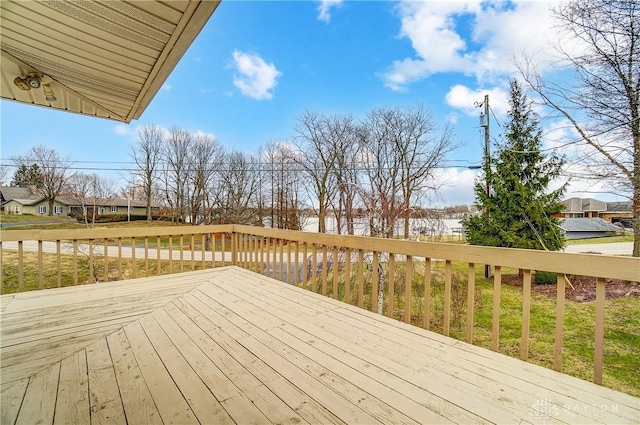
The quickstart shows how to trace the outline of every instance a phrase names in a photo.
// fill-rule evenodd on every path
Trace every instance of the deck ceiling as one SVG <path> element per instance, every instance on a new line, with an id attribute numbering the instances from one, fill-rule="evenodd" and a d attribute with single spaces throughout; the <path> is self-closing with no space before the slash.
<path id="1" fill-rule="evenodd" d="M 1 93 L 2 98 L 30 104 L 126 122 L 139 118 L 177 63 L 218 6 L 220 0 L 140 1 L 124 1 L 49 0 L 45 1 L 0 1 Z M 49 85 L 25 90 L 20 89 L 14 82 L 17 77 L 26 79 L 34 75 Z M 55 101 L 49 92 L 48 101 L 44 90 L 51 88 Z"/>

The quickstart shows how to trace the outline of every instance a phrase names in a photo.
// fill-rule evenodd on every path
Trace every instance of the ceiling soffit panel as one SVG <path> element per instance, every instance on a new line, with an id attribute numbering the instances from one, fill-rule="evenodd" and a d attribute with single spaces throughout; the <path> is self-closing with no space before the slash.
<path id="1" fill-rule="evenodd" d="M 35 2 L 0 1 L 0 46 L 2 50 L 1 75 L 1 96 L 6 99 L 128 122 L 139 117 L 216 8 L 219 1 L 140 1 L 51 0 Z M 26 79 L 36 76 L 43 84 L 30 90 L 21 90 L 14 82 L 17 76 Z M 44 93 L 45 87 L 54 93 L 53 100 L 50 93 Z"/>

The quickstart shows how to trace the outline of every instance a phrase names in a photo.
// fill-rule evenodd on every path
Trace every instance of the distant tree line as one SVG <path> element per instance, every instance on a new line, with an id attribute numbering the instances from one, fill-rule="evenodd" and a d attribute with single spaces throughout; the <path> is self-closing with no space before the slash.
<path id="1" fill-rule="evenodd" d="M 257 153 L 249 154 L 225 148 L 211 136 L 191 133 L 179 127 L 173 127 L 167 130 L 159 126 L 146 126 L 139 129 L 131 154 L 137 168 L 129 183 L 140 188 L 149 205 L 154 197 L 166 205 L 175 219 L 192 223 L 218 224 L 227 223 L 247 224 L 297 230 L 303 227 L 306 211 L 313 211 L 319 220 L 318 232 L 326 232 L 328 212 L 334 213 L 338 232 L 353 234 L 356 219 L 366 218 L 371 236 L 391 237 L 399 219 L 403 224 L 405 237 L 409 237 L 412 206 L 418 206 L 422 198 L 437 191 L 441 184 L 436 177 L 436 170 L 442 167 L 448 153 L 456 147 L 450 127 L 438 129 L 431 116 L 422 106 L 401 108 L 380 108 L 370 111 L 363 120 L 358 121 L 350 115 L 326 115 L 312 111 L 304 112 L 297 120 L 294 137 L 289 141 L 273 141 L 260 148 Z"/>

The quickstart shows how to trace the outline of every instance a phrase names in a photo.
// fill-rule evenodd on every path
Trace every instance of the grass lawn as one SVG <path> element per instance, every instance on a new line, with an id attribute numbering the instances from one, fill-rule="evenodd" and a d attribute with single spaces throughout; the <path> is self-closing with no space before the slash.
<path id="1" fill-rule="evenodd" d="M 567 246 L 568 245 L 596 244 L 606 243 L 625 242 L 633 242 L 634 238 L 632 232 L 626 231 L 621 235 L 613 236 L 597 238 L 579 239 L 571 239 L 566 241 Z"/>

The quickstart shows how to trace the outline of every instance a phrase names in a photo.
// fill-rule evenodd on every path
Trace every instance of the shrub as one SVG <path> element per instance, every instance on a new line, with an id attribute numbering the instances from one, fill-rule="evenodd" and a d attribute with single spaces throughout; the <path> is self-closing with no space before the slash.
<path id="1" fill-rule="evenodd" d="M 557 278 L 556 273 L 543 271 L 536 271 L 535 275 L 534 280 L 536 284 L 553 284 L 557 283 Z"/>

